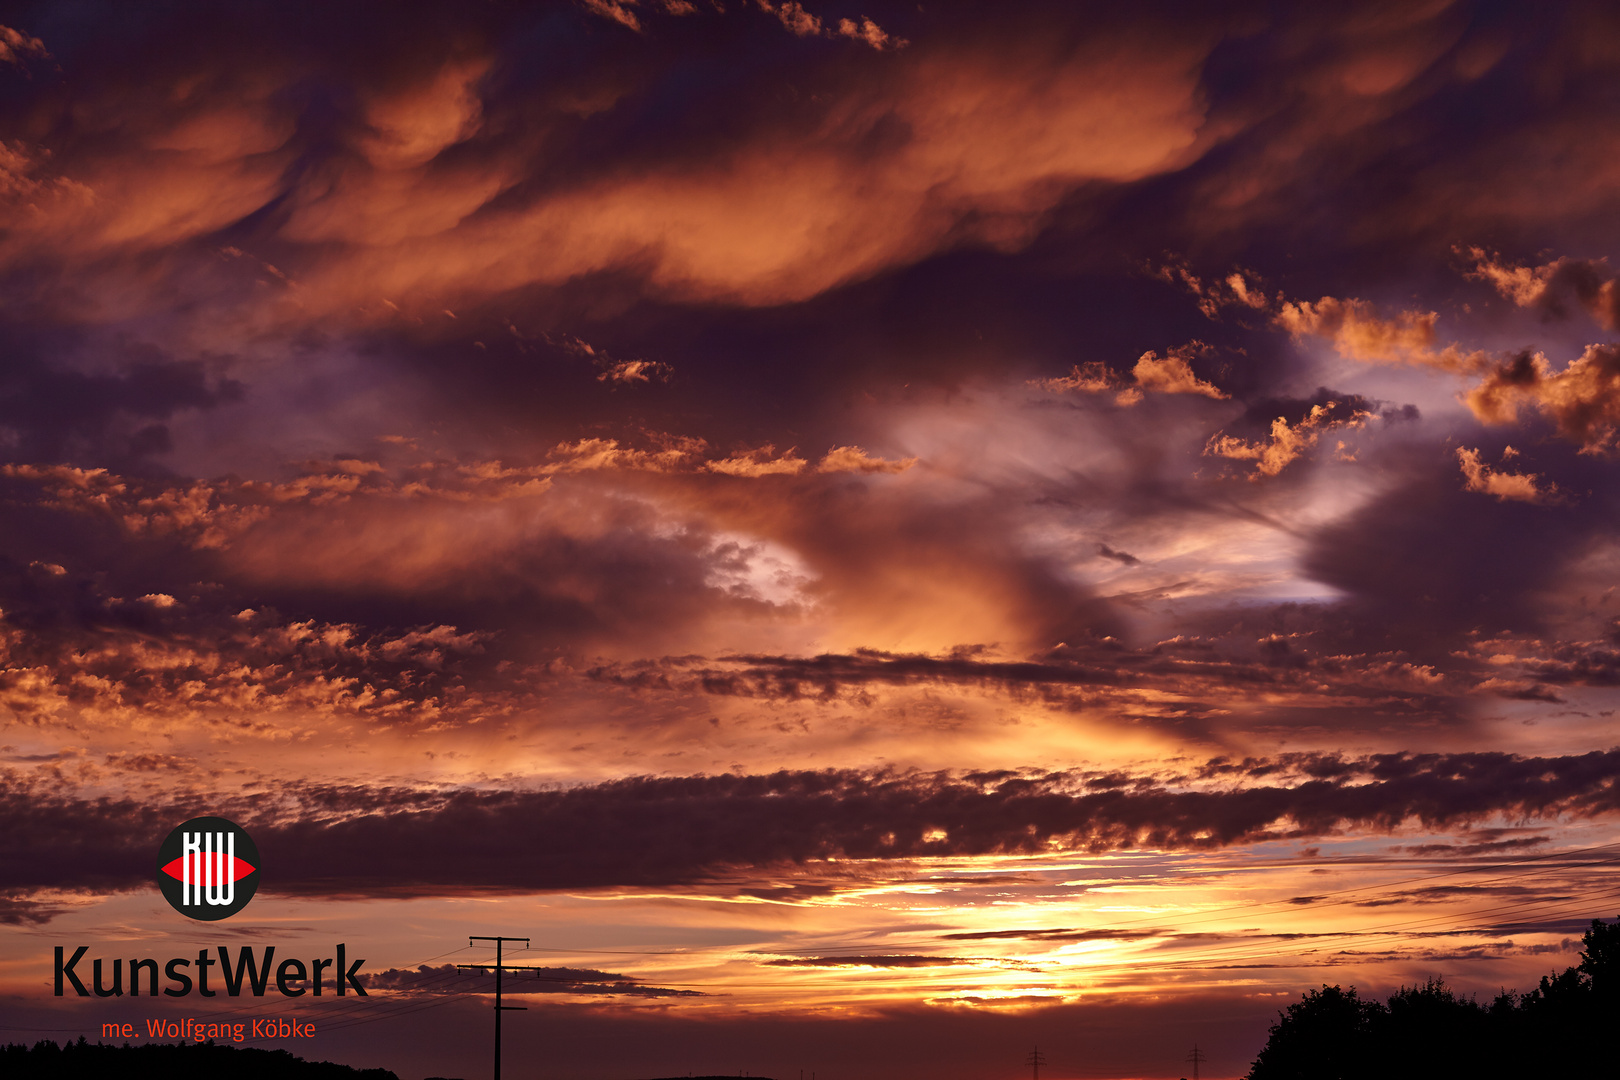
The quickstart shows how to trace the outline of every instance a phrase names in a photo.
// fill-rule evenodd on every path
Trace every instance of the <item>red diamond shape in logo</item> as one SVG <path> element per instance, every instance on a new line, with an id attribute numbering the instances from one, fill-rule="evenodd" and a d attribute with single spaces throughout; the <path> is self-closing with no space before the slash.
<path id="1" fill-rule="evenodd" d="M 229 859 L 231 875 L 229 881 L 234 882 L 242 879 L 256 871 L 255 867 L 243 860 L 234 856 L 215 856 Z M 183 870 L 184 857 L 174 859 L 161 870 L 176 880 L 184 881 Z M 200 885 L 201 881 L 193 879 L 193 885 Z M 216 884 L 226 884 L 222 880 Z"/>

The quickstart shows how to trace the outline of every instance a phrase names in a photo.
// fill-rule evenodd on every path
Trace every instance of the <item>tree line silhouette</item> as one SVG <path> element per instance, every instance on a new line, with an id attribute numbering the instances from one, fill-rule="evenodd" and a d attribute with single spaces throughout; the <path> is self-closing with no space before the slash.
<path id="1" fill-rule="evenodd" d="M 1620 924 L 1595 920 L 1584 936 L 1580 964 L 1542 978 L 1536 988 L 1524 993 L 1505 990 L 1487 1005 L 1457 995 L 1438 978 L 1399 990 L 1383 1002 L 1361 998 L 1355 989 L 1324 985 L 1282 1011 L 1246 1080 L 1388 1080 L 1462 1078 L 1473 1080 L 1523 1080 L 1542 1077 L 1574 1078 L 1620 1076 L 1610 1025 L 1620 1018 Z"/>
<path id="2" fill-rule="evenodd" d="M 175 1080 L 387 1080 L 398 1080 L 396 1073 L 382 1068 L 358 1069 L 336 1063 L 307 1061 L 286 1051 L 234 1046 L 214 1043 L 151 1043 L 118 1045 L 88 1042 L 82 1038 L 61 1045 L 46 1039 L 31 1046 L 10 1043 L 0 1048 L 0 1076 L 8 1080 Z"/>

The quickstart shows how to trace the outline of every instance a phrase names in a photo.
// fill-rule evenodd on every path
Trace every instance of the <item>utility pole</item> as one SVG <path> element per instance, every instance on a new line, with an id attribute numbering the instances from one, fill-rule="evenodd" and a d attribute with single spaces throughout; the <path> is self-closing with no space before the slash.
<path id="1" fill-rule="evenodd" d="M 1039 1069 L 1041 1065 L 1046 1063 L 1046 1058 L 1037 1047 L 1031 1051 L 1025 1062 L 1032 1067 L 1032 1080 L 1039 1080 Z"/>
<path id="2" fill-rule="evenodd" d="M 470 936 L 468 941 L 491 940 L 496 942 L 497 954 L 495 967 L 496 983 L 494 1062 L 494 1080 L 500 1080 L 501 1044 L 501 1014 L 505 1011 L 526 1011 L 526 1007 L 511 1007 L 502 1005 L 502 948 L 505 941 L 523 942 L 527 949 L 530 938 L 522 938 L 494 936 Z M 485 970 L 488 965 L 457 965 L 458 968 L 464 967 L 479 971 Z"/>
<path id="3" fill-rule="evenodd" d="M 1193 1080 L 1199 1080 L 1199 1073 L 1200 1065 L 1207 1061 L 1207 1057 L 1198 1047 L 1196 1043 L 1192 1051 L 1185 1060 L 1193 1064 Z"/>

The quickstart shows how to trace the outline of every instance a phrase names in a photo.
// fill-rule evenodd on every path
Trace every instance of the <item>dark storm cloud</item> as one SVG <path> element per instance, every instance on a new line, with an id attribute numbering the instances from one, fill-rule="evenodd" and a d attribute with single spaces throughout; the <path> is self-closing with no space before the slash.
<path id="1" fill-rule="evenodd" d="M 1134 940 L 1160 937 L 1172 934 L 1170 930 L 1047 928 L 1041 929 L 949 933 L 941 936 L 946 940 L 1021 940 L 1044 941 L 1095 941 Z"/>
<path id="2" fill-rule="evenodd" d="M 1249 943 L 1266 940 L 1307 941 L 1314 939 L 1341 939 L 1352 944 L 1363 938 L 1375 941 L 1381 938 L 1423 939 L 1471 936 L 1507 938 L 1517 935 L 1579 933 L 1590 922 L 1577 919 L 1471 923 L 1464 927 L 1440 929 L 1360 929 L 1307 932 L 1267 932 L 1256 928 L 1235 932 L 1183 932 L 1170 928 L 1148 929 L 1093 929 L 1052 928 L 1008 931 L 952 933 L 941 935 L 941 940 L 1026 940 L 1034 942 L 1160 940 L 1160 949 L 1176 949 L 1188 944 L 1202 946 L 1212 942 Z M 1301 907 L 1329 902 L 1327 906 L 1340 906 L 1348 902 L 1328 895 L 1297 896 L 1282 902 Z M 1542 890 L 1508 888 L 1506 893 L 1534 900 L 1566 901 L 1572 898 Z M 1354 903 L 1357 907 L 1378 906 L 1410 900 L 1378 900 Z M 1518 948 L 1511 942 L 1494 944 L 1487 948 Z M 1473 895 L 1465 887 L 1460 894 Z M 1270 963 L 1252 966 L 1279 966 Z"/>
<path id="3" fill-rule="evenodd" d="M 1349 760 L 1347 773 L 1334 781 L 1300 778 L 1309 756 L 1288 763 L 1298 782 L 1192 790 L 1155 781 L 1129 790 L 1094 791 L 1073 774 L 959 776 L 839 771 L 627 779 L 555 792 L 431 792 L 291 785 L 279 814 L 253 798 L 212 800 L 213 812 L 227 812 L 250 828 L 266 861 L 265 889 L 303 894 L 394 895 L 699 883 L 738 868 L 799 864 L 825 859 L 876 860 L 1144 847 L 1202 849 L 1261 840 L 1318 836 L 1349 827 L 1385 832 L 1411 820 L 1439 830 L 1502 816 L 1521 818 L 1604 815 L 1620 810 L 1620 751 L 1556 758 L 1523 758 L 1507 754 L 1385 755 Z M 150 877 L 149 850 L 204 799 L 162 807 L 118 801 L 85 802 L 54 799 L 12 787 L 4 799 L 0 888 L 133 888 Z M 1246 772 L 1262 772 L 1268 763 L 1248 762 Z"/>
<path id="4" fill-rule="evenodd" d="M 1318 125 L 1331 153 L 1294 160 L 1267 177 L 1256 174 L 1282 133 L 1258 127 L 1239 140 L 1240 156 L 1227 166 L 1233 175 L 1263 187 L 1269 197 L 1248 200 L 1237 213 L 1256 225 L 1268 217 L 1296 216 L 1294 239 L 1319 238 L 1334 246 L 1363 229 L 1352 266 L 1336 265 L 1334 271 L 1363 272 L 1405 250 L 1484 227 L 1499 235 L 1595 213 L 1607 198 L 1597 178 L 1610 167 L 1606 151 L 1592 143 L 1586 161 L 1595 173 L 1574 176 L 1556 201 L 1538 197 L 1539 180 L 1561 172 L 1561 165 L 1540 158 L 1529 170 L 1502 170 L 1498 164 L 1514 148 L 1531 158 L 1552 145 L 1575 142 L 1581 129 L 1614 131 L 1615 116 L 1590 93 L 1606 80 L 1599 51 L 1582 50 L 1580 41 L 1614 41 L 1614 15 L 1599 5 L 1563 4 L 1546 19 L 1528 12 L 1484 4 L 1455 4 L 1358 21 L 1342 20 L 1322 10 L 1300 11 L 1285 31 L 1229 39 L 1212 59 L 1205 75 L 1221 107 L 1275 109 L 1285 84 L 1304 91 L 1268 118 L 1273 125 Z M 1517 96 L 1519 87 L 1544 78 L 1550 96 L 1533 103 Z M 1320 261 L 1305 273 L 1318 274 L 1327 268 Z"/>
<path id="5" fill-rule="evenodd" d="M 1354 656 L 1338 650 L 1344 632 L 1314 612 L 1262 611 L 1249 619 L 1229 619 L 1224 636 L 1205 640 L 1180 639 L 1134 649 L 1112 639 L 1081 641 L 1028 661 L 980 660 L 972 648 L 941 656 L 890 653 L 867 649 L 851 654 L 799 657 L 744 655 L 714 660 L 690 657 L 597 666 L 585 672 L 589 679 L 648 692 L 693 692 L 727 697 L 824 701 L 859 698 L 867 688 L 930 685 L 973 687 L 1079 706 L 1107 699 L 1129 702 L 1135 692 L 1159 687 L 1198 696 L 1184 703 L 1185 715 L 1194 716 L 1209 708 L 1227 708 L 1202 699 L 1242 692 L 1330 691 L 1340 699 L 1378 702 L 1378 712 L 1456 719 L 1473 678 L 1469 664 L 1454 662 L 1463 679 L 1455 687 L 1403 685 L 1375 668 L 1388 667 L 1390 657 Z M 1303 713 L 1335 706 L 1306 696 L 1296 704 Z M 1292 643 L 1279 625 L 1311 626 Z"/>
<path id="6" fill-rule="evenodd" d="M 1345 591 L 1346 644 L 1369 649 L 1394 646 L 1427 658 L 1455 648 L 1463 633 L 1539 632 L 1556 613 L 1546 607 L 1546 593 L 1591 546 L 1613 529 L 1617 512 L 1605 464 L 1555 446 L 1540 449 L 1538 462 L 1561 489 L 1581 491 L 1579 497 L 1539 504 L 1498 499 L 1465 488 L 1460 475 L 1425 464 L 1357 510 L 1314 533 L 1303 558 L 1303 568 L 1311 577 Z M 1603 665 L 1601 650 L 1582 663 L 1577 650 L 1570 650 L 1566 675 L 1575 680 L 1583 670 L 1600 679 Z"/>
<path id="7" fill-rule="evenodd" d="M 1307 419 L 1318 408 L 1324 411 L 1320 415 L 1328 422 L 1344 422 L 1355 418 L 1360 414 L 1373 414 L 1379 411 L 1379 404 L 1357 394 L 1350 394 L 1320 387 L 1309 398 L 1287 398 L 1271 397 L 1251 402 L 1240 417 L 1228 425 L 1228 429 L 1250 435 L 1269 431 L 1274 421 L 1281 418 L 1291 425 L 1298 425 Z"/>
<path id="8" fill-rule="evenodd" d="M 13 85 L 15 126 L 33 138 L 58 143 L 54 160 L 67 171 L 117 143 L 193 150 L 197 141 L 174 137 L 175 121 L 217 120 L 216 105 L 235 111 L 238 143 L 217 140 L 245 161 L 256 153 L 276 169 L 243 192 L 246 212 L 232 219 L 230 192 L 218 192 L 218 235 L 268 246 L 295 278 L 310 256 L 372 231 L 384 216 L 375 181 L 412 172 L 407 182 L 430 207 L 445 197 L 446 179 L 482 189 L 445 224 L 532 208 L 558 193 L 596 186 L 609 191 L 628 174 L 673 165 L 711 167 L 726 182 L 725 159 L 747 177 L 750 151 L 774 142 L 789 151 L 809 146 L 809 208 L 830 196 L 815 176 L 820 148 L 845 168 L 875 161 L 880 186 L 917 171 L 907 152 L 936 137 L 937 117 L 911 108 L 915 78 L 956 57 L 959 78 L 1000 88 L 1008 54 L 1066 84 L 1075 80 L 1067 49 L 1032 44 L 1030 33 L 1060 15 L 1065 46 L 1089 46 L 1083 27 L 1144 67 L 1164 67 L 1161 51 L 1197 58 L 1196 45 L 1224 16 L 1196 30 L 1144 34 L 1105 5 L 981 13 L 965 10 L 921 14 L 905 5 L 879 4 L 874 18 L 894 26 L 926 22 L 931 44 L 878 56 L 849 43 L 797 41 L 755 8 L 648 20 L 642 33 L 629 33 L 570 3 L 525 8 L 497 5 L 451 12 L 423 5 L 360 6 L 341 18 L 316 4 L 257 7 L 233 13 L 230 34 L 203 4 L 157 9 L 38 7 L 29 22 L 54 45 L 70 78 L 43 88 Z M 1157 163 L 1116 149 L 1124 134 L 1156 144 L 1156 128 L 1180 108 L 1159 108 L 1151 82 L 1139 93 L 1138 72 L 1105 49 L 1099 60 L 1116 68 L 1125 115 L 1148 111 L 1132 131 L 1108 123 L 1069 170 L 1120 179 Z M 580 272 L 659 272 L 657 232 L 648 245 L 581 264 Z M 986 174 L 929 231 L 968 216 L 984 194 L 999 196 L 1002 178 Z M 967 109 L 957 116 L 974 144 L 990 139 L 993 166 L 1001 167 L 1005 136 Z M 929 253 L 937 239 L 879 238 L 902 260 Z M 71 120 L 73 108 L 111 113 L 123 123 L 116 134 Z M 392 243 L 422 235 L 398 214 L 384 231 Z M 148 224 L 144 243 L 191 239 Z M 1001 123 L 1023 124 L 1039 113 L 1002 108 Z M 1061 115 L 1076 103 L 1061 93 L 1043 104 Z M 991 212 L 1021 219 L 1029 211 L 1014 205 Z M 347 222 L 328 212 L 340 206 L 356 210 Z M 848 256 L 810 250 L 804 261 Z M 1013 191 L 1025 184 L 1014 160 Z M 664 255 L 687 241 L 674 237 Z"/>
<path id="9" fill-rule="evenodd" d="M 1459 899 L 1484 898 L 1533 898 L 1540 901 L 1571 901 L 1577 898 L 1569 895 L 1557 896 L 1545 889 L 1522 886 L 1498 885 L 1441 885 L 1409 890 L 1402 890 L 1374 899 L 1355 901 L 1357 907 L 1379 907 L 1397 905 L 1444 903 Z"/>
<path id="10" fill-rule="evenodd" d="M 1258 257 L 1269 265 L 1299 250 L 1313 254 L 1288 266 L 1303 288 L 1385 287 L 1387 272 L 1408 272 L 1414 246 L 1444 264 L 1455 236 L 1501 225 L 1500 208 L 1452 197 L 1455 187 L 1476 184 L 1482 170 L 1460 162 L 1502 158 L 1501 145 L 1582 139 L 1572 131 L 1548 132 L 1542 120 L 1579 114 L 1601 129 L 1612 123 L 1579 88 L 1597 75 L 1591 61 L 1568 62 L 1575 39 L 1602 35 L 1591 9 L 1558 11 L 1529 34 L 1524 17 L 1481 6 L 1456 6 L 1357 21 L 1320 12 L 1271 12 L 1214 43 L 1201 72 L 1214 127 L 1226 121 L 1243 130 L 1227 143 L 1181 171 L 1100 193 L 1095 185 L 1079 187 L 1034 254 L 962 252 L 928 256 L 871 281 L 840 287 L 833 302 L 716 320 L 655 305 L 602 331 L 623 336 L 632 351 L 656 348 L 658 331 L 681 351 L 658 354 L 694 377 L 689 394 L 709 392 L 746 406 L 749 417 L 816 423 L 805 414 L 844 387 L 858 365 L 863 390 L 878 382 L 959 381 L 965 373 L 1032 355 L 1050 370 L 1067 371 L 1075 355 L 1108 356 L 1117 367 L 1170 341 L 1140 337 L 1136 326 L 1183 322 L 1186 313 L 1118 280 L 1120 265 L 1099 266 L 1094 252 L 1126 252 L 1145 261 L 1195 240 L 1206 260 Z M 979 35 L 989 45 L 1004 46 L 1034 9 L 1011 12 L 1004 25 L 982 25 L 965 9 L 909 31 L 913 51 L 929 48 L 929 33 Z M 1271 396 L 1287 362 L 1240 334 L 1248 356 L 1228 373 L 1241 397 Z M 1072 17 L 1103 37 L 1111 31 L 1105 19 L 1052 9 L 1041 11 L 1042 33 L 1062 34 Z M 1523 82 L 1561 69 L 1555 105 L 1528 106 Z M 1515 192 L 1502 195 L 1521 214 L 1549 208 Z M 1316 148 L 1277 164 L 1277 148 L 1294 144 Z M 1214 17 L 1225 29 L 1245 23 L 1240 9 Z M 764 353 L 784 359 L 767 371 L 751 359 Z M 515 359 L 503 368 L 520 380 L 530 378 Z M 1484 110 L 1494 118 L 1489 127 L 1469 119 Z"/>
<path id="11" fill-rule="evenodd" d="M 828 968 L 847 967 L 912 968 L 939 967 L 978 963 L 976 958 L 947 957 L 918 955 L 869 955 L 864 956 L 811 957 L 805 958 L 781 958 L 763 962 L 766 966 Z"/>
<path id="12" fill-rule="evenodd" d="M 1141 559 L 1127 552 L 1116 550 L 1103 543 L 1098 543 L 1098 555 L 1103 558 L 1115 561 L 1126 566 L 1140 565 Z"/>
<path id="13" fill-rule="evenodd" d="M 123 187 L 106 183 L 114 221 L 63 229 L 74 242 L 29 247 L 28 265 L 164 251 L 176 260 L 150 272 L 198 289 L 188 244 L 248 254 L 271 290 L 299 280 L 305 307 L 331 293 L 367 312 L 422 291 L 423 312 L 394 324 L 321 328 L 320 335 L 353 333 L 433 388 L 438 409 L 523 427 L 622 421 L 626 400 L 608 393 L 590 363 L 570 365 L 543 345 L 575 334 L 611 354 L 673 369 L 672 384 L 632 401 L 641 418 L 684 416 L 710 438 L 780 438 L 783 427 L 829 439 L 827 408 L 870 383 L 955 385 L 1016 355 L 1066 371 L 1077 354 L 1108 356 L 1116 366 L 1173 343 L 1135 327 L 1181 320 L 1145 282 L 1120 282 L 1130 263 L 1196 245 L 1211 264 L 1299 249 L 1318 255 L 1295 275 L 1374 274 L 1366 230 L 1381 228 L 1393 264 L 1430 237 L 1409 227 L 1441 206 L 1448 244 L 1501 211 L 1451 194 L 1480 158 L 1504 159 L 1506 146 L 1606 129 L 1585 92 L 1596 63 L 1571 45 L 1601 36 L 1602 15 L 1579 6 L 1538 19 L 1473 4 L 1362 19 L 1351 13 L 1167 6 L 1043 5 L 933 11 L 878 3 L 869 17 L 908 47 L 876 53 L 854 40 L 797 37 L 756 7 L 678 17 L 644 8 L 634 30 L 575 5 L 329 9 L 292 4 L 233 11 L 228 33 L 207 5 L 148 8 L 36 5 L 10 16 L 56 55 L 62 75 L 9 81 L 11 137 L 51 151 L 19 176 L 36 185 L 81 175 L 100 182 L 133 160 Z M 763 236 L 797 207 L 851 217 L 814 166 L 822 159 L 897 184 L 907 213 L 883 212 L 860 245 L 801 251 L 748 277 L 752 248 L 711 249 L 726 234 L 686 202 L 659 203 L 656 183 L 706 169 L 740 215 L 773 178 L 811 186 L 764 199 Z M 645 244 L 586 252 L 532 281 L 486 239 L 552 203 L 583 221 L 647 218 Z M 1099 123 L 1079 54 L 1112 68 L 1110 103 L 1131 139 L 1174 146 L 1206 125 L 1225 134 L 1178 157 L 1132 159 L 1114 128 L 1047 148 L 1045 128 L 1019 128 L 1031 116 Z M 1282 362 L 1250 350 L 1232 372 L 1244 397 L 1262 392 Z M 1002 103 L 983 112 L 917 90 L 944 68 L 971 100 Z M 158 163 L 203 147 L 221 155 L 164 174 Z M 949 145 L 968 154 L 960 170 L 927 171 Z M 943 192 L 937 214 L 912 215 L 919 192 Z M 760 307 L 756 315 L 710 304 L 716 296 Z M 818 235 L 814 213 L 782 236 Z M 177 205 L 145 214 L 155 191 L 167 192 Z M 1063 158 L 1082 143 L 1105 148 L 1083 161 Z M 1277 165 L 1276 146 L 1312 146 Z M 1485 111 L 1494 126 L 1459 121 Z M 478 274 L 434 277 L 470 265 Z"/>
<path id="14" fill-rule="evenodd" d="M 89 461 L 99 465 L 130 465 L 171 448 L 167 421 L 183 410 L 205 410 L 242 399 L 244 387 L 198 360 L 177 360 L 154 346 L 124 342 L 96 351 L 116 358 L 98 355 L 95 369 L 85 370 L 61 362 L 87 349 L 71 335 L 54 336 L 38 330 L 0 325 L 0 335 L 6 339 L 0 370 L 0 459 L 17 462 Z"/>
<path id="15" fill-rule="evenodd" d="M 648 986 L 629 976 L 587 969 L 519 966 L 503 967 L 502 990 L 503 994 L 579 994 L 663 998 L 704 996 L 698 991 Z M 363 979 L 368 990 L 386 990 L 432 994 L 493 993 L 495 986 L 494 966 L 423 965 L 415 969 L 392 968 L 370 974 Z"/>
<path id="16" fill-rule="evenodd" d="M 1464 857 L 1484 855 L 1522 853 L 1531 851 L 1550 842 L 1549 836 L 1516 837 L 1498 839 L 1491 835 L 1495 830 L 1480 830 L 1481 840 L 1470 843 L 1451 843 L 1408 845 L 1403 850 L 1415 855 L 1430 857 L 1441 856 L 1457 856 Z"/>
<path id="17" fill-rule="evenodd" d="M 40 926 L 71 910 L 71 905 L 55 902 L 32 899 L 26 896 L 12 896 L 0 895 L 0 925 L 19 926 Z"/>
<path id="18" fill-rule="evenodd" d="M 1558 643 L 1550 651 L 1550 657 L 1527 664 L 1527 670 L 1539 681 L 1556 685 L 1582 685 L 1600 687 L 1620 686 L 1620 649 L 1614 641 L 1587 643 Z M 1610 636 L 1620 637 L 1620 630 Z"/>
<path id="19" fill-rule="evenodd" d="M 966 657 L 897 656 L 864 649 L 855 655 L 825 655 L 813 658 L 745 656 L 730 661 L 742 669 L 691 668 L 692 660 L 656 665 L 617 665 L 594 668 L 587 675 L 600 681 L 642 689 L 667 690 L 687 687 L 718 695 L 777 698 L 832 698 L 842 689 L 871 684 L 904 685 L 915 682 L 937 682 L 1004 685 L 1118 686 L 1131 681 L 1130 672 L 1100 665 L 981 661 Z M 1139 659 L 1120 650 L 1120 659 L 1124 664 Z"/>
<path id="20" fill-rule="evenodd" d="M 391 266 L 490 265 L 502 260 L 422 255 L 421 236 L 460 235 L 626 176 L 745 163 L 756 152 L 794 176 L 822 150 L 846 166 L 865 157 L 904 173 L 907 154 L 929 145 L 929 115 L 908 110 L 908 73 L 953 61 L 953 78 L 1013 101 L 1025 92 L 1019 64 L 1058 86 L 1073 76 L 1062 51 L 1028 46 L 1035 37 L 1191 70 L 1213 125 L 1234 133 L 1218 147 L 1176 168 L 1063 182 L 1073 190 L 1038 230 L 975 241 L 977 225 L 897 240 L 871 265 L 844 272 L 801 252 L 806 285 L 782 295 L 744 296 L 752 287 L 690 250 L 683 281 L 720 281 L 718 306 L 660 278 L 657 257 L 646 253 L 592 260 L 547 281 L 466 279 L 426 287 L 434 306 L 398 320 L 324 321 L 325 340 L 355 342 L 373 359 L 375 378 L 430 385 L 434 423 L 453 420 L 483 438 L 519 441 L 641 426 L 701 434 L 717 444 L 833 445 L 850 397 L 1006 372 L 1009 356 L 1036 369 L 1067 370 L 1080 354 L 1123 366 L 1193 336 L 1198 314 L 1130 266 L 1197 243 L 1201 267 L 1263 262 L 1270 271 L 1282 249 L 1313 251 L 1289 269 L 1291 289 L 1358 287 L 1387 267 L 1373 265 L 1365 230 L 1399 221 L 1405 238 L 1381 247 L 1378 259 L 1429 242 L 1405 224 L 1436 201 L 1464 218 L 1499 220 L 1464 200 L 1439 198 L 1459 161 L 1537 134 L 1545 116 L 1583 115 L 1581 62 L 1563 66 L 1565 82 L 1523 94 L 1600 17 L 1582 8 L 1553 14 L 1536 36 L 1513 13 L 1459 5 L 1370 21 L 1318 12 L 1137 10 L 1128 21 L 1099 9 L 1041 6 L 920 13 L 903 5 L 877 5 L 871 17 L 910 46 L 879 55 L 847 41 L 806 41 L 754 9 L 684 18 L 643 11 L 638 32 L 562 4 L 531 10 L 390 8 L 384 31 L 358 14 L 306 34 L 311 12 L 297 5 L 240 12 L 222 48 L 205 9 L 37 8 L 25 30 L 41 38 L 71 76 L 6 84 L 20 106 L 13 135 L 52 149 L 29 183 L 90 169 L 117 141 L 192 147 L 178 132 L 238 125 L 241 211 L 207 186 L 216 226 L 143 236 L 152 251 L 182 252 L 194 240 L 304 282 L 301 305 L 325 294 L 309 275 L 369 282 L 371 271 L 348 273 L 345 251 L 393 252 Z M 1233 391 L 1261 426 L 1292 361 L 1275 344 L 1223 323 L 1221 347 L 1244 348 L 1220 384 Z M 162 442 L 156 423 L 53 451 L 95 465 Z M 670 379 L 608 389 L 600 365 L 566 343 L 653 365 Z M 1076 628 L 1115 634 L 1120 627 L 1094 604 L 1077 618 L 1038 612 L 1046 623 L 1032 637 L 1068 641 Z M 589 631 L 595 613 L 545 596 L 519 606 L 571 632 Z M 264 600 L 289 611 L 345 619 L 339 600 L 292 589 Z M 596 567 L 604 582 L 623 581 L 626 605 L 670 568 Z M 168 85 L 205 86 L 164 119 L 135 107 Z M 356 597 L 390 623 L 430 618 L 400 601 Z M 1004 214 L 982 190 L 948 213 L 969 222 Z M 1514 103 L 1490 129 L 1457 121 L 1481 101 Z M 1037 597 L 1061 584 L 1059 577 L 1032 566 L 1021 589 Z M 430 617 L 460 625 L 481 605 L 446 601 Z M 73 109 L 106 111 L 113 129 L 70 122 Z M 390 280 L 352 311 L 402 300 Z M 962 145 L 996 148 L 979 127 L 954 131 Z M 1264 197 L 1211 198 L 1259 182 Z M 271 548 L 297 542 L 296 530 L 266 533 Z M 1271 161 L 1275 147 L 1298 142 L 1286 168 Z M 413 234 L 409 214 L 445 205 Z M 625 621 L 651 623 L 664 613 L 627 609 Z M 43 242 L 28 258 L 67 257 Z M 283 283 L 267 269 L 255 270 L 268 290 Z"/>
<path id="21" fill-rule="evenodd" d="M 1610 331 L 1620 328 L 1620 286 L 1606 259 L 1559 258 L 1542 265 L 1531 267 L 1505 263 L 1496 256 L 1476 247 L 1467 251 L 1476 264 L 1472 276 L 1489 281 L 1505 297 L 1522 306 L 1538 309 L 1547 319 L 1565 319 L 1571 316 L 1571 298 L 1601 326 Z"/>

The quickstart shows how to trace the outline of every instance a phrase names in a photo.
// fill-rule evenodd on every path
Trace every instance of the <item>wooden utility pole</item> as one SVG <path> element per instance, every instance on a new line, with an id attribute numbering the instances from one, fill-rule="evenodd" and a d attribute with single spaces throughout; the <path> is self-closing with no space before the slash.
<path id="1" fill-rule="evenodd" d="M 526 1007 L 509 1007 L 502 1004 L 502 949 L 505 941 L 523 942 L 527 949 L 530 938 L 522 938 L 494 936 L 470 936 L 468 941 L 491 940 L 496 942 L 497 956 L 495 965 L 496 985 L 494 1058 L 493 1072 L 494 1080 L 500 1080 L 501 1072 L 501 1014 L 505 1011 L 526 1011 Z M 456 965 L 479 971 L 486 970 L 488 965 Z"/>

